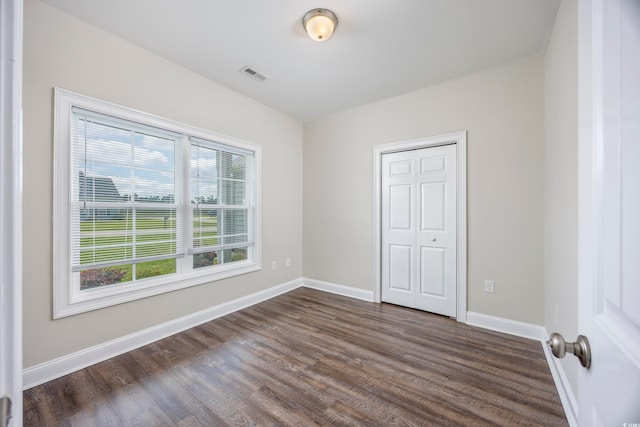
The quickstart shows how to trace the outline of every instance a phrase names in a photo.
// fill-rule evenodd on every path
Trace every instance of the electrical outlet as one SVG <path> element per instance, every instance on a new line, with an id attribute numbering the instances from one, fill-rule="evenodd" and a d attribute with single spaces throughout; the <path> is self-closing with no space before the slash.
<path id="1" fill-rule="evenodd" d="M 276 270 L 277 268 L 277 263 L 276 261 L 272 261 L 272 270 Z"/>
<path id="2" fill-rule="evenodd" d="M 495 282 L 492 280 L 485 280 L 484 285 L 484 291 L 488 293 L 495 293 Z"/>
<path id="3" fill-rule="evenodd" d="M 286 258 L 286 266 L 289 267 L 291 266 L 291 258 Z"/>

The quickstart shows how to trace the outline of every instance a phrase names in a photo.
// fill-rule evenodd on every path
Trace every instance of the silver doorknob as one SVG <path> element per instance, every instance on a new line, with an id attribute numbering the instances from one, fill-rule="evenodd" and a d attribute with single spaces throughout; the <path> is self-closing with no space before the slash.
<path id="1" fill-rule="evenodd" d="M 591 352 L 588 339 L 584 335 L 579 335 L 574 343 L 567 343 L 561 334 L 554 332 L 551 335 L 547 343 L 551 349 L 554 356 L 558 358 L 563 358 L 567 352 L 575 355 L 580 361 L 582 366 L 589 369 L 591 362 Z"/>

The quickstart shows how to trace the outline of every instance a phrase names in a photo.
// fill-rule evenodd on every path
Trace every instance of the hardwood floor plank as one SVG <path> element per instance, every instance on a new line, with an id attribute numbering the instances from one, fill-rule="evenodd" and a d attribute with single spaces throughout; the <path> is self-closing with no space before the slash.
<path id="1" fill-rule="evenodd" d="M 152 426 L 156 427 L 174 426 L 174 424 L 171 420 L 166 414 L 166 413 L 156 406 L 154 406 L 146 409 L 142 412 L 128 421 L 123 424 L 134 427 L 147 427 Z"/>
<path id="2" fill-rule="evenodd" d="M 126 425 L 135 426 L 369 425 L 374 426 L 517 426 L 522 425 L 567 426 L 566 420 L 542 350 L 538 342 L 472 327 L 441 316 L 387 304 L 370 303 L 308 289 L 302 288 L 183 332 L 24 392 L 24 426 Z"/>
<path id="3" fill-rule="evenodd" d="M 93 376 L 89 370 L 81 370 L 47 384 L 45 391 L 53 396 L 50 408 L 61 408 L 62 412 L 55 412 L 64 416 L 63 425 L 76 426 L 90 426 L 94 425 L 115 426 L 123 425 L 121 421 L 113 410 L 106 396 L 107 388 L 103 382 Z"/>
<path id="4" fill-rule="evenodd" d="M 191 392 L 188 384 L 184 384 L 176 380 L 172 374 L 172 370 L 183 369 L 180 364 L 172 365 L 168 362 L 173 358 L 168 358 L 169 350 L 165 348 L 158 342 L 129 353 L 135 365 L 141 366 L 147 375 L 138 377 L 137 381 L 146 392 L 176 425 L 195 415 L 192 425 L 198 425 L 207 426 L 220 424 L 222 420 L 212 412 L 195 396 Z M 134 372 L 141 372 L 138 368 Z"/>
<path id="5" fill-rule="evenodd" d="M 148 395 L 138 382 L 132 377 L 117 359 L 111 359 L 106 361 L 92 366 L 88 370 L 100 376 L 104 382 L 110 386 L 108 392 L 108 400 L 110 405 L 121 420 L 123 424 L 134 424 L 134 420 L 153 416 L 156 423 L 171 423 L 171 420 L 157 406 L 152 397 Z"/>
<path id="6" fill-rule="evenodd" d="M 44 385 L 43 386 L 35 387 L 25 391 L 23 399 L 23 424 L 26 425 L 38 426 L 51 425 L 57 420 L 63 419 L 64 415 L 51 394 L 46 393 Z"/>

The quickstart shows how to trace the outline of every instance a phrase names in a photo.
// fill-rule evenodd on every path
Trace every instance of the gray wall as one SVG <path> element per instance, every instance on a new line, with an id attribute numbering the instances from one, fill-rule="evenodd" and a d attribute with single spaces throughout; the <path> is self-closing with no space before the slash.
<path id="1" fill-rule="evenodd" d="M 302 126 L 299 122 L 92 26 L 88 25 L 37 0 L 27 0 L 25 4 L 24 29 L 24 276 L 24 364 L 25 368 L 189 314 L 302 276 Z M 53 86 L 59 87 L 263 145 L 263 266 L 263 271 L 52 321 L 52 254 L 55 249 L 52 242 L 53 112 Z M 270 267 L 271 260 L 277 260 L 280 268 L 273 272 Z M 287 269 L 284 260 L 291 256 L 293 264 Z"/>
<path id="2" fill-rule="evenodd" d="M 549 332 L 558 331 L 568 340 L 573 340 L 578 334 L 578 140 L 578 29 L 577 20 L 578 6 L 576 0 L 563 0 L 557 14 L 554 28 L 545 57 L 545 273 L 545 319 L 544 324 Z M 578 362 L 565 357 L 561 363 L 576 395 Z"/>
<path id="3" fill-rule="evenodd" d="M 372 146 L 463 130 L 468 130 L 468 310 L 535 324 L 542 326 L 544 317 L 543 251 L 544 119 L 544 57 L 539 55 L 524 60 L 386 100 L 337 113 L 304 125 L 304 277 L 373 291 L 373 185 Z M 484 279 L 495 279 L 495 294 L 483 293 Z"/>

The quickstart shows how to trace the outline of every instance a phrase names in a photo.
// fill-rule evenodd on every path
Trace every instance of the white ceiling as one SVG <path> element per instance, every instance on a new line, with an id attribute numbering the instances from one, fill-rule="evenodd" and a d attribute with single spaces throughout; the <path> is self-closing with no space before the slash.
<path id="1" fill-rule="evenodd" d="M 52 5 L 256 100 L 300 120 L 314 119 L 329 113 L 402 94 L 443 81 L 519 59 L 545 50 L 559 0 L 224 0 L 44 0 Z M 339 23 L 333 37 L 325 42 L 314 42 L 306 36 L 300 21 L 307 11 L 317 7 L 329 8 L 338 15 Z M 238 72 L 245 64 L 268 76 L 269 80 L 261 83 Z"/>

